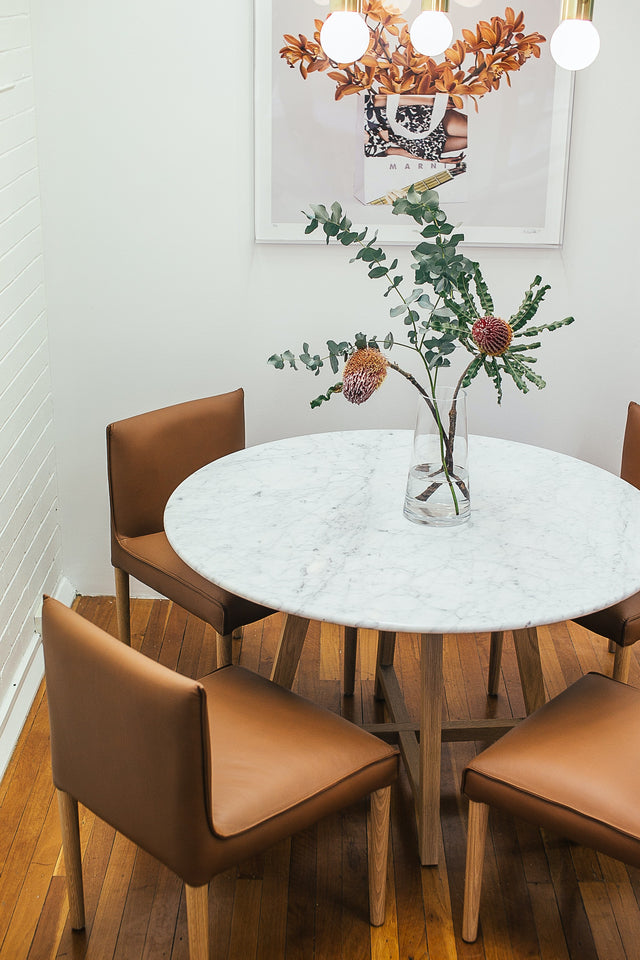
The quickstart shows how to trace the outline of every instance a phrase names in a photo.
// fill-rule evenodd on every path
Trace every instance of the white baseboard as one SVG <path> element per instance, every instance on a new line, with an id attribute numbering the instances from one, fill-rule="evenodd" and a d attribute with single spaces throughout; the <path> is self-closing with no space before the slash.
<path id="1" fill-rule="evenodd" d="M 11 683 L 10 692 L 0 705 L 0 779 L 3 777 L 16 745 L 19 737 L 44 675 L 44 660 L 40 632 L 36 629 Z M 52 595 L 66 605 L 71 606 L 77 592 L 66 578 L 62 576 Z M 36 624 L 40 615 L 36 615 Z"/>

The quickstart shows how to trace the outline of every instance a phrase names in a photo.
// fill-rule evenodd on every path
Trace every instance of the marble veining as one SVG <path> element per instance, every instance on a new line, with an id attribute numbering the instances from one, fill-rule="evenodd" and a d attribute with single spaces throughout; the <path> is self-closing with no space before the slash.
<path id="1" fill-rule="evenodd" d="M 308 435 L 252 447 L 210 464 L 188 478 L 171 496 L 165 512 L 165 531 L 175 551 L 198 573 L 235 593 L 278 610 L 339 624 L 405 632 L 460 633 L 522 628 L 569 619 L 606 607 L 640 589 L 640 492 L 609 472 L 565 455 L 520 443 L 476 436 L 470 438 L 471 519 L 460 527 L 438 528 L 413 523 L 402 515 L 412 432 L 367 430 Z"/>

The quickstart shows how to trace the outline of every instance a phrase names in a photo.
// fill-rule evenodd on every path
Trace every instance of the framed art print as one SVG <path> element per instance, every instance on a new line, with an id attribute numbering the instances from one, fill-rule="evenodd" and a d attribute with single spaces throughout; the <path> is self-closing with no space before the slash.
<path id="1" fill-rule="evenodd" d="M 339 202 L 356 226 L 374 226 L 382 243 L 405 243 L 415 239 L 415 232 L 392 214 L 392 200 L 414 184 L 420 189 L 435 188 L 451 221 L 461 224 L 467 244 L 556 246 L 562 242 L 574 75 L 556 66 L 549 53 L 549 39 L 559 20 L 558 0 L 526 0 L 514 7 L 503 7 L 490 0 L 452 0 L 449 13 L 455 37 L 446 53 L 428 60 L 417 58 L 408 44 L 406 27 L 420 12 L 420 0 L 413 0 L 401 15 L 390 0 L 363 0 L 368 22 L 378 39 L 376 53 L 349 67 L 328 62 L 317 41 L 317 28 L 330 9 L 314 0 L 255 0 L 255 233 L 257 242 L 310 242 L 303 233 L 310 204 Z"/>

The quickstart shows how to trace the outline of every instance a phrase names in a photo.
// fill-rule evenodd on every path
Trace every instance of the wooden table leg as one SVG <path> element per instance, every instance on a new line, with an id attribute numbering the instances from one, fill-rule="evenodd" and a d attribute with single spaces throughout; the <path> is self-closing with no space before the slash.
<path id="1" fill-rule="evenodd" d="M 344 627 L 344 666 L 343 691 L 344 695 L 349 696 L 354 695 L 355 683 L 355 677 L 357 653 L 357 628 L 353 627 Z"/>
<path id="2" fill-rule="evenodd" d="M 392 632 L 384 632 L 382 631 L 378 633 L 376 676 L 374 695 L 377 700 L 384 700 L 384 695 L 379 679 L 378 666 L 389 666 L 393 664 L 396 638 L 396 634 Z"/>
<path id="3" fill-rule="evenodd" d="M 420 759 L 419 789 L 417 801 L 417 811 L 420 857 L 422 865 L 436 865 L 438 860 L 440 817 L 441 735 L 443 683 L 443 636 L 439 634 L 422 634 L 421 639 L 421 692 L 420 741 L 419 747 Z"/>
<path id="4" fill-rule="evenodd" d="M 513 631 L 514 642 L 527 715 L 531 713 L 545 703 L 545 694 L 537 631 L 535 627 Z"/>
<path id="5" fill-rule="evenodd" d="M 492 632 L 490 639 L 490 654 L 488 678 L 488 694 L 493 697 L 498 695 L 504 634 L 501 632 Z"/>
<path id="6" fill-rule="evenodd" d="M 285 617 L 271 675 L 271 680 L 291 690 L 309 624 L 308 619 L 289 614 Z"/>

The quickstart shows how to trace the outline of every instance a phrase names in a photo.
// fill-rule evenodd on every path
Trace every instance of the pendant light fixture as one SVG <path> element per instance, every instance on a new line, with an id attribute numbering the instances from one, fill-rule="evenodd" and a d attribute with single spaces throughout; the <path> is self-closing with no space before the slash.
<path id="1" fill-rule="evenodd" d="M 557 64 L 565 69 L 575 71 L 589 66 L 597 57 L 600 47 L 600 40 L 598 32 L 592 23 L 594 0 L 562 0 L 561 22 L 551 37 L 550 50 L 553 58 Z"/>
<path id="2" fill-rule="evenodd" d="M 320 43 L 327 57 L 337 63 L 350 63 L 356 61 L 367 51 L 371 38 L 371 34 L 361 14 L 361 0 L 331 0 L 330 7 L 330 14 L 323 24 L 320 35 Z"/>
<path id="3" fill-rule="evenodd" d="M 447 15 L 449 8 L 449 0 L 422 0 L 422 11 L 413 23 L 410 29 L 411 42 L 418 53 L 428 56 L 435 56 L 440 54 L 450 46 L 453 38 L 453 27 Z"/>

